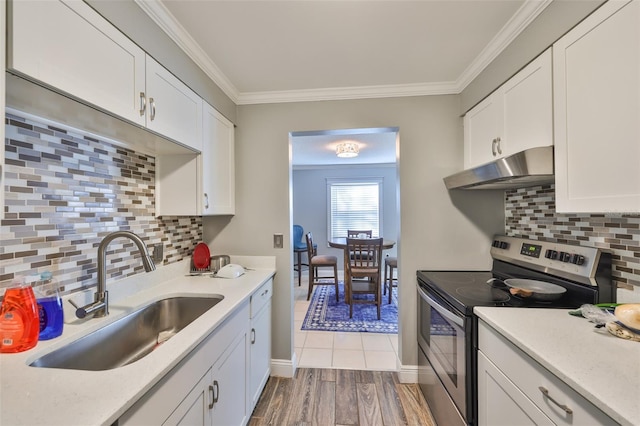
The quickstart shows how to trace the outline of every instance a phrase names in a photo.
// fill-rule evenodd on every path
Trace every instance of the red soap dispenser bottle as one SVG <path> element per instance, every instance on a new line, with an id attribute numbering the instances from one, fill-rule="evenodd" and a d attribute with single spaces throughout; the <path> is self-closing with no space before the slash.
<path id="1" fill-rule="evenodd" d="M 35 295 L 31 287 L 18 281 L 15 286 L 8 288 L 5 292 L 0 309 L 0 353 L 12 353 L 25 351 L 34 347 L 38 343 L 39 329 L 39 317 Z"/>

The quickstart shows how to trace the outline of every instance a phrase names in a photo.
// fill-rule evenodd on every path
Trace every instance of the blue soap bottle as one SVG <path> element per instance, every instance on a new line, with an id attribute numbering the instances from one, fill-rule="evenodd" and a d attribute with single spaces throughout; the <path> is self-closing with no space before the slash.
<path id="1" fill-rule="evenodd" d="M 58 283 L 53 277 L 51 272 L 45 271 L 40 275 L 40 280 L 34 283 L 34 289 L 36 296 L 38 306 L 39 320 L 39 340 L 47 340 L 52 339 L 61 335 L 63 330 L 64 316 L 62 301 L 59 292 Z"/>

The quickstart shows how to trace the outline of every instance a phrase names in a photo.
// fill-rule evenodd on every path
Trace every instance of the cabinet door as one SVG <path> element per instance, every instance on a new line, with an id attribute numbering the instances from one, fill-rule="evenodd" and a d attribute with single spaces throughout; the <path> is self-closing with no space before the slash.
<path id="1" fill-rule="evenodd" d="M 478 355 L 478 426 L 545 425 L 553 425 L 554 423 L 512 382 L 479 350 Z"/>
<path id="2" fill-rule="evenodd" d="M 533 61 L 507 82 L 501 89 L 504 107 L 504 128 L 500 138 L 499 147 L 505 157 L 533 147 L 553 145 L 552 82 L 551 49 L 549 49 Z"/>
<path id="3" fill-rule="evenodd" d="M 247 394 L 246 390 L 247 378 L 246 372 L 247 362 L 247 335 L 245 331 L 233 342 L 229 350 L 213 365 L 212 380 L 214 400 L 212 412 L 212 425 L 243 425 L 247 419 Z"/>
<path id="4" fill-rule="evenodd" d="M 271 350 L 271 302 L 268 302 L 252 320 L 252 327 L 250 337 L 250 376 L 249 396 L 250 408 L 249 413 L 253 410 L 268 379 L 270 374 Z"/>
<path id="5" fill-rule="evenodd" d="M 502 98 L 500 94 L 496 92 L 484 100 L 466 114 L 464 118 L 464 168 L 467 169 L 489 162 L 502 155 L 498 151 L 498 142 L 497 138 L 501 135 L 503 125 L 502 120 L 503 113 Z"/>
<path id="6" fill-rule="evenodd" d="M 146 61 L 147 128 L 198 151 L 202 151 L 202 99 L 172 74 L 147 54 Z"/>
<path id="7" fill-rule="evenodd" d="M 0 69 L 5 69 L 6 29 L 6 0 L 0 0 Z M 5 185 L 5 144 L 4 142 L 0 144 L 0 206 L 4 206 L 5 194 L 4 195 Z M 0 111 L 5 111 L 5 74 L 3 71 L 0 76 Z M 5 127 L 3 124 L 0 128 L 0 140 L 5 142 Z M 4 207 L 0 211 L 0 220 L 4 218 Z"/>
<path id="8" fill-rule="evenodd" d="M 140 112 L 140 93 L 145 91 L 145 53 L 83 1 L 14 1 L 10 3 L 8 58 L 8 67 L 69 94 L 74 97 L 143 126 L 146 118 Z"/>
<path id="9" fill-rule="evenodd" d="M 558 212 L 640 212 L 640 111 L 640 2 L 609 1 L 553 45 L 554 100 L 556 188 L 556 207 Z"/>
<path id="10" fill-rule="evenodd" d="M 203 106 L 203 136 L 202 159 L 202 195 L 203 215 L 230 215 L 235 214 L 235 167 L 234 144 L 234 125 L 211 106 L 204 101 Z"/>
<path id="11" fill-rule="evenodd" d="M 171 415 L 163 424 L 163 426 L 182 425 L 195 426 L 193 425 L 203 426 L 211 424 L 211 413 L 210 406 L 213 396 L 213 387 L 211 384 L 211 368 L 194 387 Z"/>

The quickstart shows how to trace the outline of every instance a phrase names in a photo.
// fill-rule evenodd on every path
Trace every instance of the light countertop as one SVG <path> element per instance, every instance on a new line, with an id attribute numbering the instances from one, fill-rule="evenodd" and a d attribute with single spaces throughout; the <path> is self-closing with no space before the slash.
<path id="1" fill-rule="evenodd" d="M 185 357 L 234 311 L 248 300 L 252 293 L 275 274 L 275 260 L 269 257 L 260 258 L 251 265 L 251 257 L 236 258 L 231 261 L 250 267 L 243 276 L 235 279 L 212 278 L 208 276 L 186 276 L 189 262 L 185 261 L 160 267 L 155 271 L 120 280 L 106 286 L 110 296 L 110 313 L 107 317 L 78 320 L 73 317 L 73 308 L 65 301 L 65 324 L 62 336 L 48 341 L 40 341 L 35 348 L 21 353 L 0 355 L 0 425 L 110 425 L 115 421 L 156 383 Z M 224 299 L 150 354 L 127 366 L 105 371 L 85 371 L 29 367 L 30 363 L 44 354 L 63 346 L 89 332 L 102 327 L 151 302 L 168 297 L 185 296 L 208 296 L 223 295 Z M 81 303 L 93 294 L 93 289 L 86 294 L 72 296 Z"/>
<path id="2" fill-rule="evenodd" d="M 581 395 L 616 421 L 624 425 L 640 425 L 640 342 L 629 341 L 613 336 L 605 328 L 595 329 L 594 324 L 583 318 L 570 315 L 566 309 L 540 309 L 500 308 L 480 307 L 473 310 L 480 318 Z"/>

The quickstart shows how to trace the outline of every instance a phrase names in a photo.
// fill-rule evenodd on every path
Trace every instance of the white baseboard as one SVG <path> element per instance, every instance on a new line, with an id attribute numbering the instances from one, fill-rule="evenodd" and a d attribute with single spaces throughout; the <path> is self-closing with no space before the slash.
<path id="1" fill-rule="evenodd" d="M 271 376 L 284 377 L 290 378 L 294 377 L 297 366 L 297 361 L 295 352 L 293 352 L 292 360 L 278 359 L 271 359 Z"/>
<path id="2" fill-rule="evenodd" d="M 397 374 L 398 374 L 398 378 L 401 383 L 418 383 L 418 365 L 400 365 Z"/>

